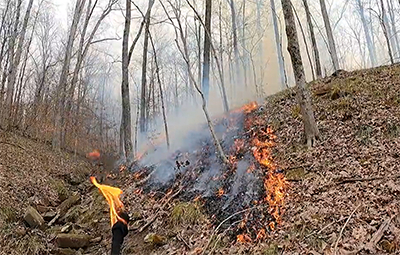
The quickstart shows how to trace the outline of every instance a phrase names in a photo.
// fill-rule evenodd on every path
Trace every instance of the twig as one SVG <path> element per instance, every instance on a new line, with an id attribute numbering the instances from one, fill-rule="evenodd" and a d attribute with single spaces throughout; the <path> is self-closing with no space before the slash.
<path id="1" fill-rule="evenodd" d="M 391 179 L 396 179 L 400 178 L 400 175 L 396 175 L 392 176 L 384 177 L 379 177 L 361 178 L 353 178 L 343 179 L 336 181 L 337 184 L 341 184 L 357 182 L 362 182 L 378 180 Z"/>
<path id="2" fill-rule="evenodd" d="M 142 227 L 140 229 L 138 232 L 139 233 L 143 232 L 143 231 L 153 223 L 158 216 L 159 214 L 171 200 L 177 196 L 182 191 L 183 187 L 182 187 L 174 194 L 158 209 L 153 217 Z"/>
<path id="3" fill-rule="evenodd" d="M 26 151 L 26 149 L 20 145 L 4 141 L 0 141 L 0 143 L 9 145 L 14 146 Z"/>
<path id="4" fill-rule="evenodd" d="M 189 250 L 192 249 L 192 246 L 186 242 L 184 238 L 178 234 L 176 235 L 178 236 L 176 236 L 178 240 L 184 243 L 184 244 Z"/>
<path id="5" fill-rule="evenodd" d="M 206 251 L 210 245 L 214 236 L 222 225 L 227 221 L 235 216 L 245 212 L 250 211 L 254 209 L 258 208 L 260 207 L 253 207 L 235 213 L 231 215 L 222 221 L 213 232 L 211 236 L 207 245 L 203 251 L 202 255 L 204 255 Z"/>
<path id="6" fill-rule="evenodd" d="M 341 219 L 340 219 L 332 222 L 328 224 L 322 228 L 318 231 L 314 231 L 308 235 L 304 237 L 307 238 L 315 234 L 319 234 L 323 232 L 321 231 L 323 231 L 334 224 L 335 224 L 342 221 L 345 218 Z"/>
<path id="7" fill-rule="evenodd" d="M 390 223 L 395 216 L 392 216 L 384 221 L 381 225 L 379 229 L 374 233 L 370 241 L 365 245 L 365 249 L 369 250 L 369 251 L 373 252 L 375 249 L 376 244 L 379 242 L 382 237 L 384 233 L 387 229 L 389 227 Z"/>
<path id="8" fill-rule="evenodd" d="M 341 230 L 337 240 L 335 244 L 334 250 L 334 254 L 336 255 L 337 253 L 337 248 L 342 235 L 345 228 L 350 220 L 352 216 L 355 212 L 361 205 L 361 202 L 352 212 L 343 226 Z"/>

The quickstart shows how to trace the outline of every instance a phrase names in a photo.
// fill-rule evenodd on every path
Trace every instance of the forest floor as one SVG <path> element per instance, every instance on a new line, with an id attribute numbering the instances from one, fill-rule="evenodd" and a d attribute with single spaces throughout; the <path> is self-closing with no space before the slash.
<path id="1" fill-rule="evenodd" d="M 274 161 L 284 173 L 287 183 L 285 189 L 285 201 L 281 209 L 281 223 L 260 238 L 240 242 L 221 231 L 214 231 L 213 217 L 206 212 L 207 206 L 186 198 L 180 184 L 173 185 L 170 192 L 156 194 L 147 191 L 142 185 L 146 180 L 145 171 L 132 173 L 128 170 L 111 172 L 99 181 L 121 188 L 124 192 L 122 199 L 127 209 L 131 214 L 130 232 L 125 239 L 123 254 L 211 254 L 266 254 L 399 254 L 400 248 L 400 66 L 391 66 L 351 72 L 340 72 L 335 75 L 310 84 L 316 118 L 321 135 L 317 144 L 311 149 L 307 149 L 304 143 L 301 115 L 292 89 L 267 98 L 265 104 L 258 108 L 257 114 L 274 132 L 276 138 L 272 153 Z M 16 135 L 0 131 L 0 254 L 109 254 L 111 235 L 108 206 L 99 192 L 89 181 L 89 175 L 98 173 L 99 169 L 83 159 L 77 159 L 69 153 L 54 153 L 49 146 Z M 81 198 L 75 201 L 53 226 L 37 229 L 30 228 L 23 220 L 28 206 L 34 207 L 45 218 L 46 226 L 62 203 L 77 195 Z M 87 242 L 82 249 L 57 248 L 57 236 L 61 231 L 87 236 Z M 140 231 L 149 222 L 148 227 Z M 246 149 L 251 150 L 250 144 Z"/>

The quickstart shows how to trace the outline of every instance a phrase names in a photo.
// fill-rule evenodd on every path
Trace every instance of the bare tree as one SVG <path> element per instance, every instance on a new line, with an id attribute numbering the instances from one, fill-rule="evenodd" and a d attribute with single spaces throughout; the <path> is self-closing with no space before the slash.
<path id="1" fill-rule="evenodd" d="M 278 61 L 280 77 L 281 87 L 283 89 L 287 87 L 286 76 L 285 63 L 284 65 L 282 46 L 280 38 L 280 33 L 278 25 L 278 21 L 276 9 L 275 4 L 275 0 L 270 0 L 271 10 L 271 14 L 273 23 L 275 42 L 276 48 Z"/>
<path id="2" fill-rule="evenodd" d="M 357 0 L 357 5 L 361 20 L 364 31 L 365 36 L 369 53 L 369 56 L 371 64 L 372 67 L 376 66 L 376 57 L 375 48 L 372 42 L 371 36 L 370 35 L 370 31 L 367 24 L 366 17 L 365 19 L 364 7 L 361 1 L 362 0 Z"/>
<path id="3" fill-rule="evenodd" d="M 141 89 L 141 93 L 140 114 L 140 130 L 142 133 L 147 131 L 147 122 L 146 113 L 148 113 L 148 110 L 146 106 L 146 103 L 148 103 L 146 99 L 147 93 L 146 95 L 147 69 L 147 58 L 148 50 L 149 38 L 150 30 L 149 32 L 150 22 L 151 10 L 154 3 L 154 0 L 150 0 L 149 3 L 148 14 L 145 18 L 145 33 L 144 38 L 143 53 L 142 68 L 142 72 L 141 83 L 142 81 Z"/>
<path id="4" fill-rule="evenodd" d="M 287 39 L 288 41 L 288 50 L 291 57 L 294 74 L 296 82 L 296 96 L 300 107 L 304 125 L 306 139 L 308 147 L 312 147 L 319 136 L 319 131 L 315 121 L 314 115 L 311 102 L 310 92 L 306 87 L 304 67 L 303 66 L 298 39 L 291 1 L 289 0 L 281 0 L 282 4 L 283 11 L 285 19 Z"/>
<path id="5" fill-rule="evenodd" d="M 208 101 L 209 94 L 210 78 L 210 54 L 211 34 L 207 32 L 205 35 L 204 40 L 204 55 L 203 60 L 204 58 L 203 67 L 202 86 L 202 90 L 206 100 Z M 205 22 L 205 30 L 207 31 L 211 31 L 211 22 L 212 4 L 212 0 L 206 0 Z"/>
<path id="6" fill-rule="evenodd" d="M 14 31 L 12 36 L 9 50 L 10 54 L 10 59 L 8 79 L 7 85 L 6 106 L 6 110 L 5 112 L 8 116 L 8 126 L 9 128 L 12 122 L 11 117 L 13 98 L 15 87 L 17 72 L 20 62 L 22 54 L 24 42 L 25 42 L 25 36 L 32 7 L 33 3 L 33 0 L 29 0 L 28 6 L 24 18 L 17 46 L 14 54 L 14 46 L 18 31 L 18 23 L 22 1 L 20 0 L 17 5 L 18 5 L 17 9 L 17 16 L 15 24 Z"/>
<path id="7" fill-rule="evenodd" d="M 77 0 L 76 2 L 73 20 L 68 34 L 68 39 L 65 51 L 63 64 L 58 84 L 57 93 L 57 104 L 55 116 L 55 127 L 54 129 L 52 145 L 54 149 L 60 149 L 62 145 L 61 142 L 62 136 L 63 118 L 65 110 L 66 91 L 67 85 L 67 81 L 72 54 L 73 47 L 79 22 L 82 15 L 84 4 L 85 1 Z"/>
<path id="8" fill-rule="evenodd" d="M 126 0 L 125 26 L 124 31 L 123 37 L 122 54 L 122 82 L 121 86 L 122 102 L 122 125 L 121 131 L 123 132 L 124 142 L 125 157 L 128 162 L 133 159 L 133 151 L 131 131 L 131 111 L 130 106 L 129 83 L 129 51 L 128 53 L 129 36 L 131 21 L 131 0 Z"/>
<path id="9" fill-rule="evenodd" d="M 229 162 L 224 152 L 216 134 L 209 113 L 208 113 L 206 100 L 203 93 L 202 93 L 201 89 L 196 80 L 191 69 L 191 67 L 188 48 L 186 39 L 183 32 L 184 31 L 180 20 L 180 16 L 178 11 L 170 1 L 168 0 L 168 2 L 172 8 L 175 16 L 175 19 L 177 23 L 177 28 L 174 23 L 162 1 L 160 2 L 168 18 L 174 27 L 175 34 L 176 38 L 175 41 L 177 46 L 183 57 L 188 69 L 189 75 L 195 87 L 201 98 L 202 102 L 202 108 L 206 118 L 208 126 L 216 148 L 218 154 L 223 163 L 228 164 Z M 182 47 L 178 40 L 182 43 Z"/>
<path id="10" fill-rule="evenodd" d="M 336 71 L 340 69 L 339 65 L 338 54 L 337 56 L 336 46 L 333 34 L 332 28 L 330 22 L 329 17 L 326 6 L 325 0 L 320 0 L 320 5 L 323 18 L 327 36 L 328 39 L 329 51 L 332 61 L 334 69 L 334 71 Z"/>
<path id="11" fill-rule="evenodd" d="M 308 27 L 312 45 L 314 59 L 315 65 L 315 69 L 317 77 L 317 78 L 321 78 L 322 77 L 322 73 L 321 64 L 320 60 L 318 47 L 315 35 L 311 17 L 311 12 L 310 12 L 307 0 L 303 0 L 303 7 L 304 5 L 307 21 Z"/>

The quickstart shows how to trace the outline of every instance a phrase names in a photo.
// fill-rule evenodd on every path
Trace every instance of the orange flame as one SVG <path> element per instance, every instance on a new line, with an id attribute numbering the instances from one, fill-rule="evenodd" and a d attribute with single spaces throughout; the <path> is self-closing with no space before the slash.
<path id="1" fill-rule="evenodd" d="M 98 183 L 95 177 L 91 176 L 93 177 L 90 177 L 91 182 L 98 188 L 106 199 L 110 207 L 110 214 L 111 228 L 118 221 L 120 221 L 127 225 L 127 222 L 119 216 L 119 213 L 124 210 L 124 208 L 123 204 L 120 200 L 119 198 L 120 196 L 123 192 L 121 189 L 113 187 L 107 185 L 103 185 Z"/>
<path id="2" fill-rule="evenodd" d="M 262 131 L 262 135 L 267 135 L 268 139 L 264 141 L 260 141 L 258 138 L 254 138 L 253 143 L 253 154 L 256 160 L 262 165 L 268 168 L 268 173 L 266 178 L 264 181 L 264 187 L 266 191 L 267 195 L 265 200 L 269 205 L 269 212 L 274 218 L 278 224 L 281 223 L 281 208 L 284 204 L 285 192 L 287 182 L 283 174 L 276 172 L 277 167 L 273 160 L 271 153 L 271 149 L 275 144 L 274 140 L 277 137 L 273 134 L 273 130 L 271 128 L 267 128 L 266 132 Z M 271 231 L 275 229 L 275 224 L 270 224 Z"/>
<path id="3" fill-rule="evenodd" d="M 93 151 L 87 154 L 86 157 L 91 160 L 98 160 L 100 157 L 100 151 L 96 149 L 96 150 Z"/>
<path id="4" fill-rule="evenodd" d="M 237 242 L 242 243 L 248 243 L 252 242 L 252 240 L 248 235 L 244 234 L 241 234 L 237 236 Z"/>
<path id="5" fill-rule="evenodd" d="M 245 113 L 249 113 L 255 110 L 255 108 L 256 110 L 258 106 L 257 102 L 253 101 L 255 102 L 252 102 L 248 104 L 243 106 L 242 109 Z"/>

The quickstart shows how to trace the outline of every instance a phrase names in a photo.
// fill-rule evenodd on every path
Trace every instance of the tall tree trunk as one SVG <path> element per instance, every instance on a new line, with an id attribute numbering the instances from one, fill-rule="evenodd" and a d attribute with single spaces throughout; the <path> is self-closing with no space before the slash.
<path id="1" fill-rule="evenodd" d="M 314 28 L 312 23 L 311 12 L 310 12 L 307 0 L 303 0 L 303 3 L 305 10 L 308 26 L 312 44 L 314 58 L 316 75 L 317 75 L 317 78 L 322 78 L 322 73 L 321 64 L 320 60 L 318 47 L 314 31 Z"/>
<path id="2" fill-rule="evenodd" d="M 62 68 L 58 84 L 57 91 L 57 99 L 55 117 L 55 128 L 54 128 L 52 144 L 53 148 L 58 150 L 62 147 L 61 140 L 64 114 L 65 112 L 65 106 L 66 92 L 68 77 L 69 69 L 72 56 L 73 45 L 74 43 L 79 22 L 81 17 L 84 4 L 84 1 L 78 0 L 76 2 L 73 20 L 69 31 L 67 44 L 64 55 L 64 59 Z"/>
<path id="3" fill-rule="evenodd" d="M 394 59 L 392 46 L 393 46 L 390 35 L 389 30 L 386 13 L 383 0 L 380 0 L 381 6 L 382 15 L 382 19 L 381 22 L 388 49 L 389 59 L 390 57 L 391 64 L 393 64 L 395 63 Z"/>
<path id="4" fill-rule="evenodd" d="M 19 0 L 17 3 L 16 14 L 13 29 L 9 41 L 9 46 L 8 50 L 9 54 L 9 60 L 7 80 L 7 89 L 5 105 L 3 112 L 3 123 L 7 123 L 6 128 L 11 123 L 11 119 L 12 101 L 14 93 L 14 89 L 16 77 L 16 72 L 18 67 L 15 66 L 17 59 L 16 55 L 18 51 L 19 47 L 17 47 L 17 51 L 15 53 L 15 46 L 17 38 L 19 23 L 20 16 L 21 10 L 22 0 Z"/>
<path id="5" fill-rule="evenodd" d="M 388 10 L 391 23 L 391 27 L 392 35 L 394 38 L 395 45 L 392 46 L 395 47 L 396 51 L 395 57 L 396 56 L 398 59 L 400 56 L 400 44 L 397 27 L 396 22 L 396 18 L 394 10 L 393 1 L 394 0 L 387 0 Z"/>
<path id="6" fill-rule="evenodd" d="M 150 33 L 149 36 L 150 36 L 150 40 L 154 54 L 154 59 L 156 67 L 156 71 L 157 81 L 159 86 L 161 101 L 162 112 L 164 124 L 164 131 L 165 129 L 167 147 L 169 150 L 170 144 L 170 142 L 168 128 L 167 120 L 166 111 L 164 103 L 164 98 L 162 86 L 160 76 L 160 71 L 158 62 L 157 57 L 157 55 L 153 40 L 153 39 Z"/>
<path id="7" fill-rule="evenodd" d="M 285 19 L 286 31 L 288 43 L 288 50 L 291 57 L 294 74 L 296 82 L 296 96 L 300 107 L 304 125 L 306 139 L 308 147 L 312 147 L 314 143 L 319 136 L 319 131 L 316 124 L 313 111 L 311 102 L 310 93 L 306 87 L 304 67 L 302 61 L 296 28 L 291 2 L 290 0 L 281 0 L 282 4 L 283 11 Z"/>
<path id="8" fill-rule="evenodd" d="M 305 45 L 306 53 L 309 61 L 310 67 L 312 74 L 313 80 L 315 80 L 315 75 L 313 63 L 311 59 L 311 54 L 310 54 L 308 45 L 306 36 L 300 19 L 294 6 L 292 6 L 292 8 L 293 10 L 299 25 L 302 35 L 303 41 Z"/>
<path id="9" fill-rule="evenodd" d="M 128 50 L 129 38 L 131 19 L 131 0 L 126 0 L 126 5 L 125 26 L 123 35 L 122 58 L 122 82 L 121 86 L 122 100 L 122 122 L 124 137 L 124 141 L 125 157 L 128 163 L 133 159 L 133 153 L 131 133 L 131 111 L 130 106 L 129 83 L 129 54 Z"/>
<path id="10" fill-rule="evenodd" d="M 370 35 L 370 31 L 367 24 L 366 17 L 365 19 L 364 7 L 361 1 L 362 0 L 357 0 L 358 9 L 362 23 L 364 32 L 366 39 L 368 49 L 369 53 L 370 63 L 371 61 L 371 67 L 375 67 L 376 65 L 376 57 L 375 48 L 372 42 L 371 36 Z"/>
<path id="11" fill-rule="evenodd" d="M 236 81 L 234 82 L 240 82 L 237 80 L 238 76 L 237 74 L 239 71 L 239 67 L 238 63 L 239 59 L 238 40 L 237 31 L 236 12 L 234 0 L 230 0 L 229 5 L 230 5 L 231 13 L 231 18 L 233 38 L 233 42 L 234 58 L 234 65 L 235 69 L 234 72 Z"/>
<path id="12" fill-rule="evenodd" d="M 145 33 L 143 51 L 142 69 L 141 86 L 141 93 L 140 114 L 140 132 L 143 133 L 147 131 L 147 122 L 148 120 L 146 119 L 147 107 L 148 102 L 146 102 L 146 95 L 147 69 L 147 65 L 149 37 L 149 32 L 151 11 L 152 5 L 153 7 L 154 0 L 149 1 L 149 13 L 150 14 L 145 17 Z"/>
<path id="13" fill-rule="evenodd" d="M 211 34 L 209 33 L 205 33 L 204 42 L 204 51 L 203 60 L 204 58 L 203 66 L 202 87 L 202 91 L 207 102 L 209 97 L 210 77 L 210 54 Z M 210 31 L 211 31 L 211 26 L 212 4 L 212 0 L 206 0 L 205 22 L 205 30 Z"/>
<path id="14" fill-rule="evenodd" d="M 284 89 L 287 87 L 286 80 L 285 75 L 286 77 L 285 67 L 283 57 L 282 45 L 280 39 L 280 34 L 278 25 L 277 12 L 276 14 L 275 0 L 270 0 L 271 10 L 272 14 L 271 12 L 273 22 L 275 41 L 278 61 L 280 78 L 281 88 Z"/>
<path id="15" fill-rule="evenodd" d="M 320 5 L 326 31 L 328 40 L 329 49 L 329 53 L 330 53 L 334 69 L 334 71 L 336 71 L 340 69 L 338 57 L 334 38 L 330 22 L 329 17 L 326 6 L 325 0 L 320 0 Z"/>

